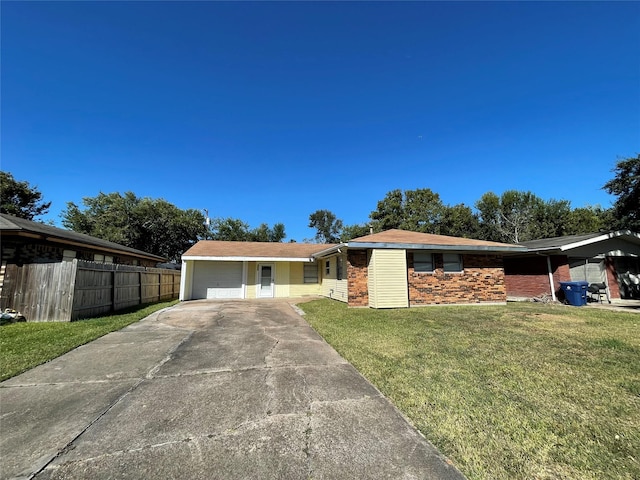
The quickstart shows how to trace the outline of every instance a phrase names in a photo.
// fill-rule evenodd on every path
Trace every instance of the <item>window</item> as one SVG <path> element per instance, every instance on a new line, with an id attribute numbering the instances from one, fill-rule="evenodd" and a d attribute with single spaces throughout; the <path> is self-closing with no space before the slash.
<path id="1" fill-rule="evenodd" d="M 94 258 L 93 261 L 97 263 L 104 263 L 104 255 L 100 254 L 94 254 Z"/>
<path id="2" fill-rule="evenodd" d="M 434 269 L 433 255 L 430 253 L 418 252 L 414 252 L 413 257 L 414 268 L 414 272 L 421 273 L 433 273 Z"/>
<path id="3" fill-rule="evenodd" d="M 462 255 L 456 254 L 444 253 L 443 256 L 444 268 L 444 272 L 462 272 L 463 270 L 462 259 Z"/>
<path id="4" fill-rule="evenodd" d="M 318 283 L 318 266 L 315 262 L 311 264 L 304 264 L 304 278 L 303 283 L 307 284 L 308 283 Z"/>
<path id="5" fill-rule="evenodd" d="M 104 263 L 111 264 L 113 264 L 113 256 L 111 256 L 105 255 L 104 259 Z"/>
<path id="6" fill-rule="evenodd" d="M 343 274 L 343 258 L 342 256 L 338 256 L 337 259 L 337 269 L 336 267 L 337 275 L 337 280 L 342 280 Z"/>
<path id="7" fill-rule="evenodd" d="M 325 271 L 326 275 L 329 275 L 330 273 L 330 260 L 327 260 L 325 264 Z"/>

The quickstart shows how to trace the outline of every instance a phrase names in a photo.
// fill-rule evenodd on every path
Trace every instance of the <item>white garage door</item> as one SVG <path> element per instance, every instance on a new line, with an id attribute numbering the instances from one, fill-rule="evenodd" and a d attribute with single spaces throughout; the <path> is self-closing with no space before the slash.
<path id="1" fill-rule="evenodd" d="M 243 298 L 243 287 L 242 283 L 243 275 L 243 262 L 196 261 L 194 266 L 192 299 L 212 299 Z"/>

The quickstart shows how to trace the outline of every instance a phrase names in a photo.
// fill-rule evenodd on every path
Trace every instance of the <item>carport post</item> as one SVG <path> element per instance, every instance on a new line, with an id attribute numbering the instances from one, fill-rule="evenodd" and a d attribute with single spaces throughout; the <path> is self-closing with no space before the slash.
<path id="1" fill-rule="evenodd" d="M 546 258 L 548 270 L 549 280 L 549 282 L 551 290 L 552 299 L 554 302 L 556 301 L 555 288 L 553 277 L 553 273 L 551 265 L 550 256 L 547 255 Z"/>

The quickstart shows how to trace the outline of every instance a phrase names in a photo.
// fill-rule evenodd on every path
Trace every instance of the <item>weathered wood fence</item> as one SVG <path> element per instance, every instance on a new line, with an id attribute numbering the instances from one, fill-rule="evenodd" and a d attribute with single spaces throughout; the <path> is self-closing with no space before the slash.
<path id="1" fill-rule="evenodd" d="M 181 271 L 175 270 L 108 264 L 101 264 L 75 260 L 56 263 L 30 264 L 19 266 L 11 264 L 7 265 L 0 300 L 0 309 L 9 307 L 18 310 L 30 321 L 69 321 L 96 316 L 133 306 L 178 298 L 179 294 Z"/>

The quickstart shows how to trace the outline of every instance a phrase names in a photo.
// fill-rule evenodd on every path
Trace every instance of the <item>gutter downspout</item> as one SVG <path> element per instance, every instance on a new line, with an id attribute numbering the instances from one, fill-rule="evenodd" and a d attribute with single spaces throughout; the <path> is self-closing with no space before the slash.
<path id="1" fill-rule="evenodd" d="M 552 299 L 554 302 L 556 301 L 555 288 L 553 277 L 553 274 L 550 260 L 550 256 L 547 255 L 546 258 L 548 270 L 549 280 L 549 282 L 551 290 Z"/>

